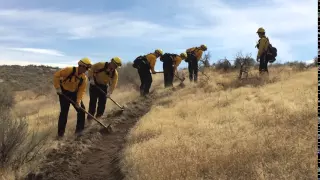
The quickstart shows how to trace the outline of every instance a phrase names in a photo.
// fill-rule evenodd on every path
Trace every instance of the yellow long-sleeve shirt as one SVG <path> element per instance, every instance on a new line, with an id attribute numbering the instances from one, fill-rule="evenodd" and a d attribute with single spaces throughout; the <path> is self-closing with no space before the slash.
<path id="1" fill-rule="evenodd" d="M 176 72 L 177 68 L 180 64 L 182 60 L 183 59 L 179 56 L 176 56 L 173 61 L 174 63 L 174 72 Z"/>
<path id="2" fill-rule="evenodd" d="M 267 37 L 264 36 L 260 38 L 258 46 L 259 47 L 258 49 L 257 58 L 258 58 L 265 52 L 267 52 L 269 45 L 269 41 Z"/>
<path id="3" fill-rule="evenodd" d="M 149 53 L 151 54 L 146 55 L 146 58 L 150 65 L 151 70 L 154 74 L 155 70 L 155 68 L 154 70 L 155 66 L 157 57 L 156 57 L 154 53 Z"/>
<path id="4" fill-rule="evenodd" d="M 77 103 L 80 103 L 86 91 L 87 80 L 87 76 L 83 73 L 82 74 L 78 74 L 78 67 L 76 67 L 76 71 L 74 75 L 74 77 L 73 75 L 70 82 L 68 78 L 65 82 L 61 82 L 63 83 L 61 84 L 63 89 L 72 92 L 76 92 L 78 88 L 77 97 Z M 66 67 L 54 73 L 54 77 L 53 81 L 55 89 L 60 88 L 60 80 L 64 81 L 73 71 L 73 67 Z M 81 85 L 79 87 L 80 79 L 81 77 L 83 81 Z"/>
<path id="5" fill-rule="evenodd" d="M 201 59 L 203 52 L 201 49 L 194 47 L 192 48 L 190 48 L 186 50 L 186 53 L 190 53 L 188 52 L 192 53 L 193 52 L 195 56 L 198 61 Z"/>
<path id="6" fill-rule="evenodd" d="M 104 68 L 105 64 L 105 62 L 99 62 L 97 63 L 92 65 L 91 69 L 88 71 L 88 75 L 89 79 L 93 78 L 94 77 L 97 83 L 100 84 L 106 85 L 110 83 L 111 81 L 111 86 L 109 92 L 111 92 L 112 93 L 116 87 L 118 82 L 118 74 L 117 70 L 115 70 L 113 78 L 111 78 L 112 75 L 111 72 L 109 76 L 105 71 L 99 72 L 98 72 L 99 70 Z"/>

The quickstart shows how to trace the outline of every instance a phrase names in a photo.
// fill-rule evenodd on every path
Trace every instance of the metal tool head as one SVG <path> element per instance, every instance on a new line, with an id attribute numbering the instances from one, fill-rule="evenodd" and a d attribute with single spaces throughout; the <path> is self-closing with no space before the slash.
<path id="1" fill-rule="evenodd" d="M 106 128 L 101 128 L 99 132 L 102 134 L 109 134 L 113 132 L 113 129 L 110 123 Z"/>

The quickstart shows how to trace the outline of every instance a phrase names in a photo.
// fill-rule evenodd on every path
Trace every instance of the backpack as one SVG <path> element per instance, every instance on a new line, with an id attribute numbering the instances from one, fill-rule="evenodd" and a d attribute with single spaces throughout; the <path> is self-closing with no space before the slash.
<path id="1" fill-rule="evenodd" d="M 189 57 L 194 56 L 195 56 L 195 51 L 199 50 L 201 48 L 195 47 L 194 50 L 186 52 L 187 53 L 187 57 L 191 56 Z"/>
<path id="2" fill-rule="evenodd" d="M 146 58 L 146 56 L 138 56 L 133 62 L 133 68 L 139 69 L 141 64 L 144 63 L 148 65 L 149 65 L 149 63 Z"/>
<path id="3" fill-rule="evenodd" d="M 160 61 L 162 62 L 171 61 L 169 60 L 173 61 L 176 56 L 179 56 L 177 54 L 167 53 L 163 54 L 160 58 Z"/>
<path id="4" fill-rule="evenodd" d="M 269 40 L 267 37 L 267 39 L 269 43 L 268 50 L 267 48 L 267 53 L 266 57 L 270 63 L 272 63 L 276 61 L 277 52 L 277 48 L 271 45 Z M 259 46 L 260 40 L 259 38 L 258 44 L 256 46 L 259 50 Z"/>
<path id="5" fill-rule="evenodd" d="M 62 87 L 62 83 L 67 81 L 68 79 L 70 83 L 71 81 L 73 76 L 75 76 L 76 71 L 76 67 L 73 67 L 73 69 L 71 73 L 67 76 L 67 78 L 62 81 L 61 79 L 60 82 L 61 87 Z M 79 83 L 76 91 L 78 91 L 78 88 L 82 85 L 83 81 L 83 79 L 81 78 L 79 78 L 76 76 L 77 79 L 79 79 L 80 82 Z"/>
<path id="6" fill-rule="evenodd" d="M 196 57 L 195 52 L 196 51 L 200 49 L 201 48 L 195 47 L 194 50 L 186 52 L 187 54 L 187 59 L 186 57 L 185 62 L 189 62 L 190 58 L 193 57 L 195 58 Z"/>
<path id="7" fill-rule="evenodd" d="M 271 63 L 275 62 L 276 60 L 277 52 L 277 48 L 272 46 L 273 45 L 269 44 L 267 56 L 268 61 Z"/>
<path id="8" fill-rule="evenodd" d="M 103 68 L 99 69 L 93 73 L 99 73 L 104 72 L 109 75 L 107 71 L 106 70 L 108 66 L 108 64 L 110 63 L 106 62 Z M 111 75 L 111 78 L 113 78 L 115 74 L 115 71 L 113 71 Z"/>

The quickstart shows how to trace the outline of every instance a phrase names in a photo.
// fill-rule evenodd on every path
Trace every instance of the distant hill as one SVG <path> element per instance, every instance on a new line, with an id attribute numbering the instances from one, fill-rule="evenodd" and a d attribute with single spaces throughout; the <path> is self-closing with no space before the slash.
<path id="1" fill-rule="evenodd" d="M 44 95 L 50 91 L 53 91 L 53 73 L 60 69 L 59 67 L 55 67 L 40 65 L 41 66 L 33 65 L 22 66 L 18 65 L 0 65 L 0 85 L 5 85 L 10 87 L 14 91 L 21 91 L 30 90 L 39 95 Z M 131 84 L 135 87 L 138 87 L 139 81 L 138 73 L 135 71 L 137 70 L 133 68 L 131 63 L 125 63 L 122 68 L 118 69 L 119 75 L 118 88 L 127 86 Z M 87 91 L 88 94 L 88 88 Z"/>
<path id="2" fill-rule="evenodd" d="M 53 78 L 53 73 L 59 69 L 59 68 L 55 67 L 45 66 L 40 66 L 30 65 L 26 66 L 12 65 L 1 65 L 0 68 L 0 84 L 9 86 L 14 91 L 18 91 L 31 90 L 38 93 L 47 89 L 51 87 Z"/>

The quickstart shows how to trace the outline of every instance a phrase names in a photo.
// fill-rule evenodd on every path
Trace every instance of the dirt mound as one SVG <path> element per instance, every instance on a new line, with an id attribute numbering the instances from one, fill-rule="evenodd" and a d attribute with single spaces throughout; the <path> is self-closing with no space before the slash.
<path id="1" fill-rule="evenodd" d="M 107 119 L 103 121 L 105 124 L 112 122 L 113 132 L 110 134 L 100 134 L 99 131 L 100 127 L 97 125 L 88 129 L 84 136 L 77 140 L 71 139 L 65 140 L 60 144 L 58 148 L 52 150 L 47 156 L 41 166 L 40 171 L 36 173 L 32 172 L 24 179 L 31 180 L 39 179 L 58 180 L 62 180 L 69 179 L 67 180 L 102 179 L 115 179 L 119 180 L 124 178 L 123 174 L 122 174 L 118 165 L 119 160 L 118 155 L 121 151 L 125 143 L 125 138 L 128 132 L 140 118 L 150 110 L 153 100 L 164 96 L 168 96 L 168 93 L 162 94 L 161 95 L 154 92 L 151 94 L 152 98 L 140 98 L 128 104 L 124 112 L 120 114 L 116 112 L 107 115 Z"/>

